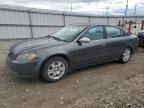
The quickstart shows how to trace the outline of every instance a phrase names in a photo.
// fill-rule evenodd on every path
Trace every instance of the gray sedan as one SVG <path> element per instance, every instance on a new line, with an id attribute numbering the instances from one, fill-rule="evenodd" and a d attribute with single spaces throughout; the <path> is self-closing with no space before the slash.
<path id="1" fill-rule="evenodd" d="M 53 82 L 61 80 L 66 74 L 76 69 L 90 66 L 94 65 L 108 62 L 113 61 L 118 61 L 121 63 L 127 63 L 130 59 L 131 54 L 133 54 L 138 48 L 139 41 L 138 40 L 137 36 L 132 35 L 127 32 L 124 30 L 118 27 L 109 25 L 72 25 L 64 27 L 57 32 L 52 35 L 49 35 L 43 38 L 34 40 L 24 41 L 16 44 L 10 48 L 9 53 L 7 56 L 7 63 L 9 67 L 13 70 L 13 74 L 17 76 L 17 77 L 28 78 L 32 78 L 41 77 L 45 79 L 46 81 Z"/>

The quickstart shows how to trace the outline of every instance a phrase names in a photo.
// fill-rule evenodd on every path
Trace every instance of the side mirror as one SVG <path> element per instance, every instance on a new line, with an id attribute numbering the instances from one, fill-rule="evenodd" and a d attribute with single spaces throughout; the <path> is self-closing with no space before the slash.
<path id="1" fill-rule="evenodd" d="M 90 39 L 86 37 L 82 37 L 84 38 L 79 39 L 79 42 L 84 43 L 89 43 L 90 41 Z"/>

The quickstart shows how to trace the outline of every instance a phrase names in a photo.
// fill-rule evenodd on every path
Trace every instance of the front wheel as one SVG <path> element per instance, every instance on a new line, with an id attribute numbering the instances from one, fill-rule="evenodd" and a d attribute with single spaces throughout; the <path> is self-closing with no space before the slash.
<path id="1" fill-rule="evenodd" d="M 122 63 L 126 63 L 130 60 L 131 54 L 131 49 L 128 47 L 126 47 L 123 52 L 120 58 L 120 62 Z"/>
<path id="2" fill-rule="evenodd" d="M 65 76 L 68 71 L 68 64 L 67 60 L 63 59 L 65 58 L 59 57 L 54 57 L 50 59 L 45 63 L 45 64 L 42 70 L 42 77 L 47 81 L 51 82 L 55 82 L 60 80 Z"/>

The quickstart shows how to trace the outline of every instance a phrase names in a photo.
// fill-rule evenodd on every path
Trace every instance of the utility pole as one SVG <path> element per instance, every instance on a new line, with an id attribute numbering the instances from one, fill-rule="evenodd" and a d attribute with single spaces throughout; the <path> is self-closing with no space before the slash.
<path id="1" fill-rule="evenodd" d="M 126 17 L 128 6 L 128 4 L 129 0 L 127 0 L 126 4 L 125 15 Z"/>
<path id="2" fill-rule="evenodd" d="M 71 3 L 71 13 L 73 11 L 72 6 L 72 0 Z"/>
<path id="3" fill-rule="evenodd" d="M 107 24 L 109 24 L 109 7 L 106 7 L 106 12 L 107 20 Z"/>
<path id="4" fill-rule="evenodd" d="M 109 12 L 109 7 L 106 7 L 106 16 L 108 16 Z"/>
<path id="5" fill-rule="evenodd" d="M 136 2 L 134 11 L 134 15 L 135 17 L 136 13 L 137 4 Z"/>
<path id="6" fill-rule="evenodd" d="M 137 23 L 136 25 L 137 20 L 136 13 L 137 4 L 136 2 L 134 11 L 135 21 L 135 35 L 136 33 L 136 29 Z"/>
<path id="7" fill-rule="evenodd" d="M 137 3 L 135 5 L 134 13 L 134 17 L 136 15 L 136 11 L 137 7 L 138 4 L 144 4 L 144 3 Z"/>
<path id="8" fill-rule="evenodd" d="M 123 29 L 125 25 L 125 29 L 126 28 L 125 23 L 125 19 L 127 14 L 128 4 L 129 0 L 127 0 L 126 4 L 125 13 L 123 19 Z"/>

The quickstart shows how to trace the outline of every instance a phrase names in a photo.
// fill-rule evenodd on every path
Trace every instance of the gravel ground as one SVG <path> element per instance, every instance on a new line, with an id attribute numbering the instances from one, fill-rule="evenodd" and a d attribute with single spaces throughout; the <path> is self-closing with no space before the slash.
<path id="1" fill-rule="evenodd" d="M 121 64 L 114 62 L 100 65 L 76 71 L 70 74 L 61 81 L 54 83 L 47 83 L 41 80 L 31 80 L 17 79 L 11 74 L 11 70 L 8 69 L 5 63 L 5 56 L 10 45 L 11 45 L 16 41 L 6 41 L 8 42 L 1 41 L 0 44 L 0 107 L 3 108 L 144 108 L 144 48 L 139 48 L 138 52 L 134 55 L 132 57 L 130 62 L 126 64 Z"/>

